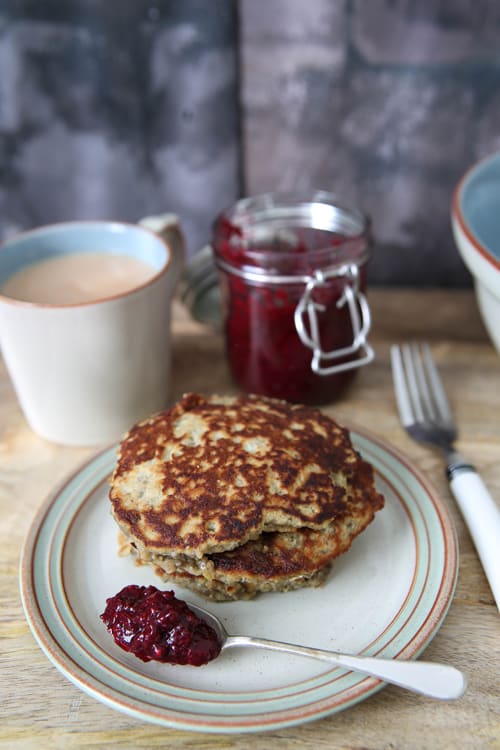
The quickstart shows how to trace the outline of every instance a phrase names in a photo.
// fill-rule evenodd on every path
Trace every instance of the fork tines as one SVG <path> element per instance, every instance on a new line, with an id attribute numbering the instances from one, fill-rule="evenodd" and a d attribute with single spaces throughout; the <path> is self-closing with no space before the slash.
<path id="1" fill-rule="evenodd" d="M 415 342 L 391 346 L 391 356 L 395 393 L 401 420 L 404 426 L 419 423 L 428 422 L 450 429 L 454 426 L 452 413 L 449 404 L 443 385 L 428 344 Z"/>

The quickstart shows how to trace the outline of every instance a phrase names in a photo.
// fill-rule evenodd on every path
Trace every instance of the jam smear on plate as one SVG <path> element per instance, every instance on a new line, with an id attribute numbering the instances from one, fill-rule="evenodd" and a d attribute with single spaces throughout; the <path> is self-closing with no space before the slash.
<path id="1" fill-rule="evenodd" d="M 215 630 L 193 612 L 185 602 L 176 598 L 173 591 L 161 591 L 153 586 L 128 585 L 114 596 L 107 599 L 105 611 L 101 614 L 101 618 L 117 644 L 126 651 L 132 653 L 145 662 L 153 660 L 171 664 L 199 666 L 206 664 L 217 656 L 221 650 L 221 644 Z"/>

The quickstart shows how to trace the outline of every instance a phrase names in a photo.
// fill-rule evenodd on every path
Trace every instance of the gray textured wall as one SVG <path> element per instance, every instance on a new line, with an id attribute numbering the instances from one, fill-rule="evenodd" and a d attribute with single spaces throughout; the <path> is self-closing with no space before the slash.
<path id="1" fill-rule="evenodd" d="M 19 230 L 55 220 L 90 217 L 135 220 L 145 213 L 174 209 L 182 216 L 192 254 L 209 238 L 212 217 L 240 194 L 292 188 L 326 188 L 358 204 L 372 215 L 377 242 L 371 269 L 371 282 L 461 286 L 471 282 L 454 248 L 449 221 L 449 206 L 454 185 L 463 171 L 480 156 L 500 147 L 500 2 L 494 0 L 304 0 L 0 0 L 0 239 Z"/>
<path id="2" fill-rule="evenodd" d="M 243 84 L 245 165 L 247 190 L 252 193 L 276 189 L 321 187 L 335 191 L 364 207 L 373 217 L 377 241 L 371 272 L 373 282 L 448 285 L 467 285 L 470 279 L 455 251 L 449 223 L 449 207 L 454 185 L 465 168 L 481 156 L 500 147 L 500 3 L 496 0 L 253 0 L 242 0 Z"/>
<path id="3" fill-rule="evenodd" d="M 0 0 L 0 237 L 42 223 L 75 218 L 105 218 L 136 220 L 147 213 L 170 210 L 180 213 L 192 252 L 205 242 L 214 214 L 234 199 L 239 191 L 239 122 L 236 6 L 226 0 L 114 0 Z"/>

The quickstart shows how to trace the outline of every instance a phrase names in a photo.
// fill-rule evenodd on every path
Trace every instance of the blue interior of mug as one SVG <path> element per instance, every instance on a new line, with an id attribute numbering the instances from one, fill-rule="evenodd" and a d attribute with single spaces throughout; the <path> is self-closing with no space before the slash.
<path id="1" fill-rule="evenodd" d="M 116 222 L 100 222 L 71 222 L 51 225 L 26 232 L 4 243 L 0 248 L 0 288 L 14 273 L 31 264 L 60 255 L 103 252 L 130 256 L 148 263 L 159 272 L 163 269 L 168 261 L 169 253 L 163 241 L 152 232 L 135 225 Z"/>

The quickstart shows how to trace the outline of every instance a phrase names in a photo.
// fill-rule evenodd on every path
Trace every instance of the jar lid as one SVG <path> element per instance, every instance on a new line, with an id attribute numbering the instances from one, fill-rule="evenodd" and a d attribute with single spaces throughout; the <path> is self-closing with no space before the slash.
<path id="1" fill-rule="evenodd" d="M 369 216 L 357 208 L 343 203 L 333 194 L 322 190 L 304 194 L 299 192 L 283 193 L 269 193 L 242 198 L 216 218 L 213 227 L 213 246 L 216 265 L 226 271 L 243 277 L 248 281 L 264 281 L 268 283 L 291 283 L 295 280 L 306 283 L 315 272 L 332 272 L 344 268 L 347 264 L 364 265 L 369 258 L 371 247 L 371 222 Z"/>
<path id="2" fill-rule="evenodd" d="M 199 250 L 188 262 L 179 284 L 179 296 L 188 309 L 193 319 L 208 325 L 217 330 L 221 329 L 221 304 L 218 277 L 211 246 L 207 245 Z"/>

